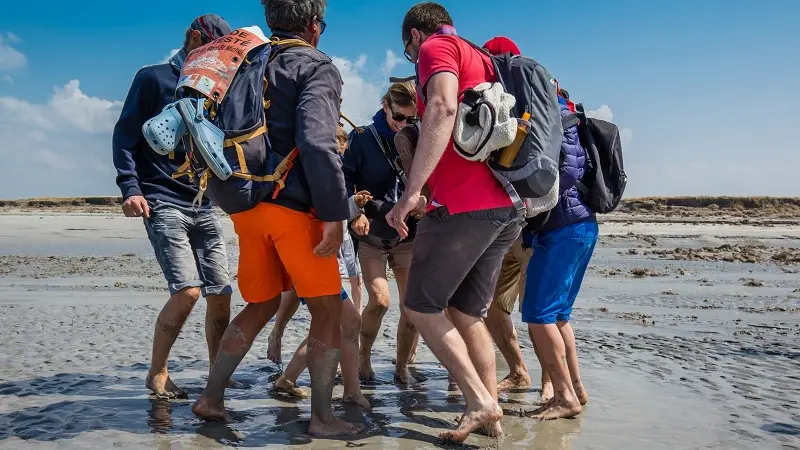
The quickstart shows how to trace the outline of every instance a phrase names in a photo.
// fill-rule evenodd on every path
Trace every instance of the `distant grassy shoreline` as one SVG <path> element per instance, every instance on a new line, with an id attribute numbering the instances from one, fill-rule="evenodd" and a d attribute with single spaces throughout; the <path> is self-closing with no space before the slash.
<path id="1" fill-rule="evenodd" d="M 800 208 L 800 197 L 765 197 L 701 196 L 687 196 L 683 197 L 648 197 L 624 199 L 617 210 L 621 212 L 638 212 L 668 208 L 701 208 L 739 211 L 769 208 Z M 116 208 L 122 203 L 121 197 L 98 196 L 96 197 L 49 197 L 22 199 L 4 200 L 0 199 L 0 208 L 9 209 L 85 208 Z"/>

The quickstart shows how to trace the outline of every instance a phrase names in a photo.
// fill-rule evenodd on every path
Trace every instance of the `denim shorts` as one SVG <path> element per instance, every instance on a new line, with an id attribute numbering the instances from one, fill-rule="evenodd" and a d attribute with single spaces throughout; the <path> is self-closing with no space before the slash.
<path id="1" fill-rule="evenodd" d="M 158 261 L 168 284 L 171 295 L 188 288 L 201 288 L 203 296 L 232 294 L 228 265 L 228 261 L 219 218 L 211 208 L 194 209 L 182 207 L 161 201 L 151 202 L 150 219 L 144 219 L 144 225 Z"/>
<path id="2" fill-rule="evenodd" d="M 452 214 L 443 206 L 429 212 L 420 221 L 411 251 L 412 255 L 407 289 L 404 301 L 407 308 L 420 313 L 440 313 L 448 307 L 452 307 L 467 315 L 474 317 L 485 317 L 492 302 L 503 258 L 520 234 L 521 228 L 517 219 L 517 212 L 513 207 Z"/>
<path id="3" fill-rule="evenodd" d="M 356 255 L 354 244 L 351 236 L 347 229 L 347 224 L 345 220 L 344 225 L 344 232 L 342 244 L 337 252 L 337 259 L 341 278 L 347 279 L 361 275 L 361 269 L 360 264 Z"/>
<path id="4" fill-rule="evenodd" d="M 533 243 L 533 254 L 527 268 L 527 277 L 524 298 L 522 305 L 522 318 L 525 323 L 542 324 L 552 324 L 569 321 L 573 306 L 579 291 L 598 238 L 598 224 L 594 218 L 535 235 Z"/>

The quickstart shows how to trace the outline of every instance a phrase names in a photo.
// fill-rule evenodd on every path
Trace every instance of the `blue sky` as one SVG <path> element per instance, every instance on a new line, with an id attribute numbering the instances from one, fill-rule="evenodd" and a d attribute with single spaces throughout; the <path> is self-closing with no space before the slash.
<path id="1" fill-rule="evenodd" d="M 512 37 L 526 54 L 542 62 L 578 100 L 618 124 L 625 133 L 625 159 L 630 178 L 628 195 L 800 195 L 794 176 L 800 166 L 800 147 L 790 133 L 796 127 L 791 109 L 800 102 L 800 26 L 800 1 L 705 0 L 699 1 L 573 0 L 569 2 L 507 1 L 498 9 L 493 2 L 457 0 L 442 2 L 452 14 L 460 34 L 479 43 L 499 34 Z M 134 73 L 144 65 L 159 63 L 180 44 L 186 27 L 195 16 L 211 11 L 223 15 L 233 27 L 258 25 L 267 30 L 260 3 L 256 0 L 167 2 L 148 0 L 132 2 L 67 2 L 42 0 L 38 2 L 9 2 L 0 19 L 0 157 L 0 198 L 52 195 L 90 195 L 117 194 L 111 162 L 110 133 Z M 413 67 L 403 61 L 400 27 L 404 14 L 415 1 L 330 0 L 321 49 L 333 57 L 345 78 L 344 110 L 364 123 L 376 109 L 389 75 L 413 74 Z M 31 177 L 28 169 L 42 168 L 51 175 Z"/>

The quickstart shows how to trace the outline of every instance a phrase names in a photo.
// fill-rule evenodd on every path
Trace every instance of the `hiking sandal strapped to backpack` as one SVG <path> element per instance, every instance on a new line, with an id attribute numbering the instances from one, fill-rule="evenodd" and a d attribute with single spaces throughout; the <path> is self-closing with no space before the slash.
<path id="1" fill-rule="evenodd" d="M 177 102 L 173 109 L 169 106 L 157 117 L 145 124 L 144 135 L 159 137 L 148 141 L 161 154 L 172 142 L 170 133 L 180 133 L 180 127 L 175 125 L 173 111 L 179 112 L 188 134 L 187 162 L 174 174 L 174 178 L 187 176 L 198 185 L 199 191 L 194 203 L 199 204 L 204 195 L 229 215 L 251 209 L 271 195 L 274 199 L 285 185 L 286 176 L 293 165 L 299 151 L 296 147 L 287 156 L 279 155 L 273 151 L 267 131 L 266 113 L 270 105 L 265 98 L 268 82 L 265 76 L 267 64 L 282 50 L 297 46 L 312 47 L 307 42 L 297 39 L 266 38 L 258 26 L 252 26 L 236 30 L 191 52 L 183 66 L 176 91 Z"/>

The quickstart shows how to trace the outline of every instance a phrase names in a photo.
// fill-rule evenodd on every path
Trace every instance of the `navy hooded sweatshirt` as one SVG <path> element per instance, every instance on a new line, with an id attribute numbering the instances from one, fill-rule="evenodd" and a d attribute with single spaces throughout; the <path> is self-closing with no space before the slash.
<path id="1" fill-rule="evenodd" d="M 172 176 L 187 158 L 182 142 L 176 149 L 172 158 L 158 154 L 149 146 L 142 133 L 142 126 L 149 119 L 160 113 L 163 107 L 175 100 L 174 95 L 179 75 L 179 71 L 170 64 L 161 64 L 142 68 L 134 77 L 112 137 L 113 159 L 117 173 L 116 182 L 120 189 L 124 199 L 137 195 L 143 195 L 150 204 L 160 201 L 190 208 L 198 190 L 185 176 L 175 180 Z M 209 200 L 204 198 L 202 206 L 209 206 Z"/>

